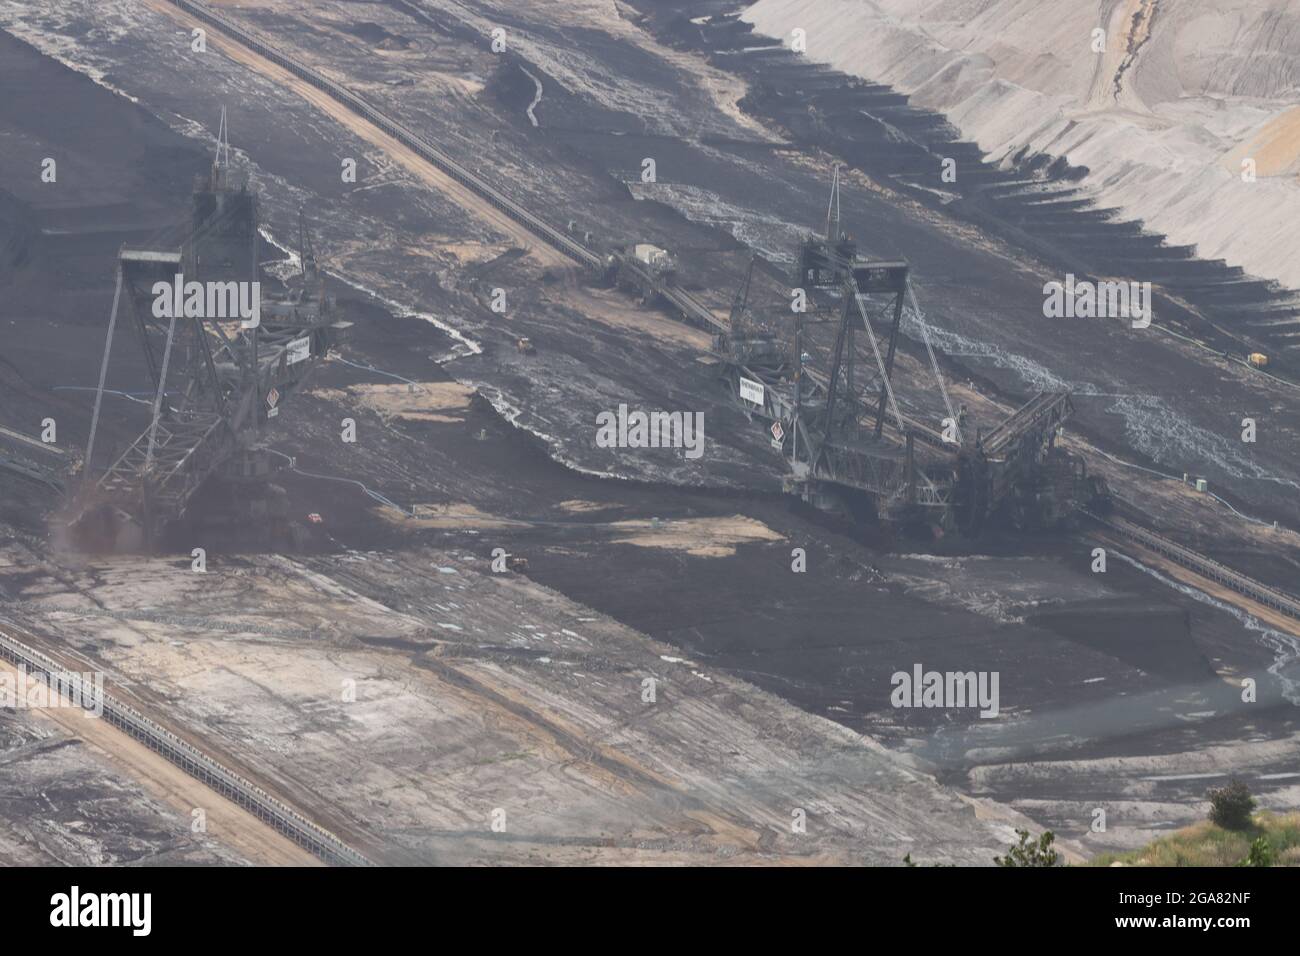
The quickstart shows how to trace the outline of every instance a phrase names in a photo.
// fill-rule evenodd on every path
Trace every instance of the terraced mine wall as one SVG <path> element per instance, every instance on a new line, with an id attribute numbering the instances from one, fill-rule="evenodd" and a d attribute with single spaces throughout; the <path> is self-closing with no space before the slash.
<path id="1" fill-rule="evenodd" d="M 873 176 L 904 188 L 910 197 L 935 206 L 1027 250 L 1055 268 L 1091 278 L 1124 277 L 1155 284 L 1158 310 L 1222 352 L 1242 359 L 1253 350 L 1270 355 L 1270 369 L 1300 379 L 1300 340 L 1294 335 L 1300 315 L 1300 296 L 1275 282 L 1253 276 L 1221 259 L 1198 259 L 1194 245 L 1168 245 L 1164 237 L 1098 203 L 1083 184 L 1089 170 L 1046 155 L 1020 151 L 1004 164 L 987 163 L 978 145 L 964 140 L 945 116 L 917 106 L 893 87 L 851 76 L 797 54 L 732 16 L 743 8 L 737 3 L 638 3 L 663 39 L 707 55 L 713 65 L 744 78 L 752 90 L 740 103 L 747 113 L 785 129 L 793 139 L 838 155 Z M 728 16 L 713 23 L 696 22 L 704 12 Z M 944 169 L 950 159 L 960 174 L 945 180 Z"/>

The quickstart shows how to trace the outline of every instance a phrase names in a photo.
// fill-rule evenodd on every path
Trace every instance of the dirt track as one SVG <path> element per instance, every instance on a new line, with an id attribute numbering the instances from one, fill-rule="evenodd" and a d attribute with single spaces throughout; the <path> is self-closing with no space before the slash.
<path id="1" fill-rule="evenodd" d="M 209 30 L 208 42 L 231 59 L 244 65 L 292 91 L 340 124 L 383 151 L 429 186 L 453 199 L 460 206 L 497 231 L 510 237 L 516 246 L 525 250 L 541 265 L 562 270 L 572 269 L 573 263 L 568 257 L 539 240 L 522 226 L 395 139 L 367 122 L 326 94 L 281 68 L 214 30 Z M 188 27 L 207 27 L 164 0 L 144 0 L 148 6 Z"/>
<path id="2" fill-rule="evenodd" d="M 320 861 L 248 812 L 208 788 L 147 747 L 103 720 L 88 718 L 80 709 L 70 705 L 33 711 L 53 722 L 103 755 L 127 776 L 142 785 L 146 791 L 171 806 L 182 820 L 190 821 L 193 809 L 204 809 L 208 834 L 253 862 L 262 865 L 318 866 Z M 7 662 L 0 661 L 0 666 L 18 682 L 20 672 Z"/>

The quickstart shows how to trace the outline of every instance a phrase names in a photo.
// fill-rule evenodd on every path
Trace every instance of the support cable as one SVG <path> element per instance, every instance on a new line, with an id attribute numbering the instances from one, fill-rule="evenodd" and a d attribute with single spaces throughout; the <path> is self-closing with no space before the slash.
<path id="1" fill-rule="evenodd" d="M 896 420 L 900 433 L 906 434 L 906 427 L 898 407 L 892 385 L 887 374 L 882 356 L 863 300 L 865 296 L 856 290 L 853 294 L 864 323 L 877 363 L 882 382 L 886 391 L 889 406 Z"/>
<path id="2" fill-rule="evenodd" d="M 944 379 L 939 368 L 925 316 L 918 303 L 910 277 L 907 282 L 907 291 L 909 299 L 920 326 L 933 373 L 943 399 L 945 408 L 956 429 L 957 444 L 960 446 L 963 442 L 960 425 L 948 393 Z"/>
<path id="3" fill-rule="evenodd" d="M 95 400 L 83 474 L 83 482 L 89 483 L 92 465 L 92 457 L 106 379 L 119 305 L 123 278 L 121 265 L 119 260 L 112 309 L 107 333 L 98 386 Z"/>

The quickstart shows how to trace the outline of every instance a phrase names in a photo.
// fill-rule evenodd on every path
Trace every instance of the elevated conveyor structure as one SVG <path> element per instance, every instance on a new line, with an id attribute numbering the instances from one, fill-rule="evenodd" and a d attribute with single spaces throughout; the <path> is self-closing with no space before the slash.
<path id="1" fill-rule="evenodd" d="M 281 296 L 262 295 L 258 269 L 258 201 L 246 185 L 232 183 L 224 109 L 212 170 L 195 185 L 190 224 L 178 249 L 120 249 L 117 278 L 86 456 L 85 478 L 72 517 L 77 537 L 88 546 L 130 550 L 152 546 L 169 527 L 186 515 L 197 493 L 214 474 L 234 480 L 265 478 L 270 460 L 259 444 L 264 428 L 327 353 L 348 325 L 337 318 L 300 221 L 302 272 L 295 287 Z M 105 383 L 118 324 L 131 325 L 148 367 L 153 398 L 148 426 L 100 473 L 95 451 Z M 245 305 L 257 305 L 246 317 Z"/>
<path id="2" fill-rule="evenodd" d="M 962 413 L 955 412 L 912 287 L 909 265 L 903 260 L 870 260 L 859 257 L 855 240 L 841 228 L 838 167 L 834 172 L 824 231 L 807 235 L 798 246 L 793 282 L 810 297 L 816 291 L 838 295 L 838 315 L 817 311 L 795 314 L 784 332 L 754 322 L 750 290 L 752 267 L 736 295 L 728 324 L 714 335 L 714 348 L 725 382 L 747 414 L 765 420 L 790 467 L 786 489 L 821 507 L 844 511 L 846 500 L 865 497 L 881 520 L 902 524 L 926 523 L 935 527 L 977 535 L 990 515 L 1004 510 L 1017 528 L 1052 526 L 1069 519 L 1080 506 L 1106 494 L 1104 483 L 1087 475 L 1082 460 L 1055 447 L 1056 438 L 1074 408 L 1067 393 L 1041 392 L 987 434 L 972 436 Z M 905 307 L 909 302 L 919 320 L 938 395 L 947 414 L 941 422 L 927 423 L 905 414 L 894 393 L 892 379 Z"/>

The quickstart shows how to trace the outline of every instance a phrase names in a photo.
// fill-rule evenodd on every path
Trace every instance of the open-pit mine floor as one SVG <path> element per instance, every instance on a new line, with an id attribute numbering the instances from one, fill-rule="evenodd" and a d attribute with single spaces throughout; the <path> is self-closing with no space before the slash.
<path id="1" fill-rule="evenodd" d="M 32 436 L 52 416 L 69 456 L 84 450 L 119 244 L 140 244 L 181 218 L 223 104 L 240 167 L 261 192 L 269 239 L 288 249 L 303 206 L 352 336 L 267 431 L 302 546 L 274 550 L 209 506 L 157 556 L 78 555 L 64 547 L 54 490 L 0 472 L 0 617 L 96 668 L 135 703 L 377 863 L 805 863 L 992 862 L 1019 826 L 1052 827 L 1071 855 L 1128 847 L 1204 814 L 1204 788 L 1235 773 L 1271 808 L 1296 807 L 1300 637 L 1293 622 L 1250 618 L 1231 594 L 1201 594 L 1153 558 L 1115 546 L 1105 575 L 1090 568 L 1100 536 L 1086 528 L 1029 538 L 995 530 L 980 541 L 901 539 L 876 526 L 847 528 L 782 496 L 783 461 L 717 383 L 706 334 L 582 277 L 552 250 L 328 100 L 214 33 L 203 57 L 190 53 L 183 19 L 165 2 L 0 3 L 0 285 L 0 425 Z M 724 313 L 752 253 L 765 255 L 754 296 L 788 308 L 783 272 L 791 246 L 823 214 L 830 149 L 848 153 L 843 215 L 872 255 L 908 257 L 953 393 L 978 423 L 996 423 L 1036 388 L 1072 388 L 1081 412 L 1063 439 L 1164 531 L 1273 586 L 1294 588 L 1300 565 L 1296 389 L 1172 337 L 1135 339 L 1119 324 L 1043 325 L 1040 289 L 1052 250 L 908 191 L 872 167 L 891 158 L 866 132 L 814 146 L 770 104 L 740 106 L 752 66 L 734 71 L 619 4 L 320 3 L 264 1 L 220 9 L 381 105 L 553 223 L 612 245 L 646 240 L 675 250 L 690 291 Z M 287 862 L 297 848 L 272 846 L 233 807 L 193 834 L 187 807 L 202 798 L 115 749 L 112 730 L 77 736 L 77 721 L 3 712 L 0 757 L 20 781 L 0 804 L 0 861 Z M 924 668 L 1001 673 L 1000 716 L 890 706 L 891 674 Z M 704 413 L 705 453 L 598 447 L 594 419 L 621 404 Z M 147 372 L 128 342 L 115 352 L 100 437 L 107 456 L 141 431 Z M 942 413 L 910 315 L 895 387 L 909 416 Z M 1228 505 L 1147 471 L 1205 474 Z M 514 58 L 493 55 L 481 28 L 504 23 Z M 1247 411 L 1267 436 L 1251 449 L 1234 440 Z M 57 188 L 32 174 L 49 154 L 61 156 Z M 1210 328 L 1191 306 L 1174 314 L 1182 331 Z M 643 157 L 658 159 L 659 182 L 638 182 Z M 345 157 L 359 161 L 356 184 L 338 175 Z M 1095 807 L 1107 807 L 1108 831 L 1090 831 Z M 1258 681 L 1257 701 L 1241 701 L 1242 678 Z M 207 571 L 192 571 L 192 548 L 206 551 Z"/>

